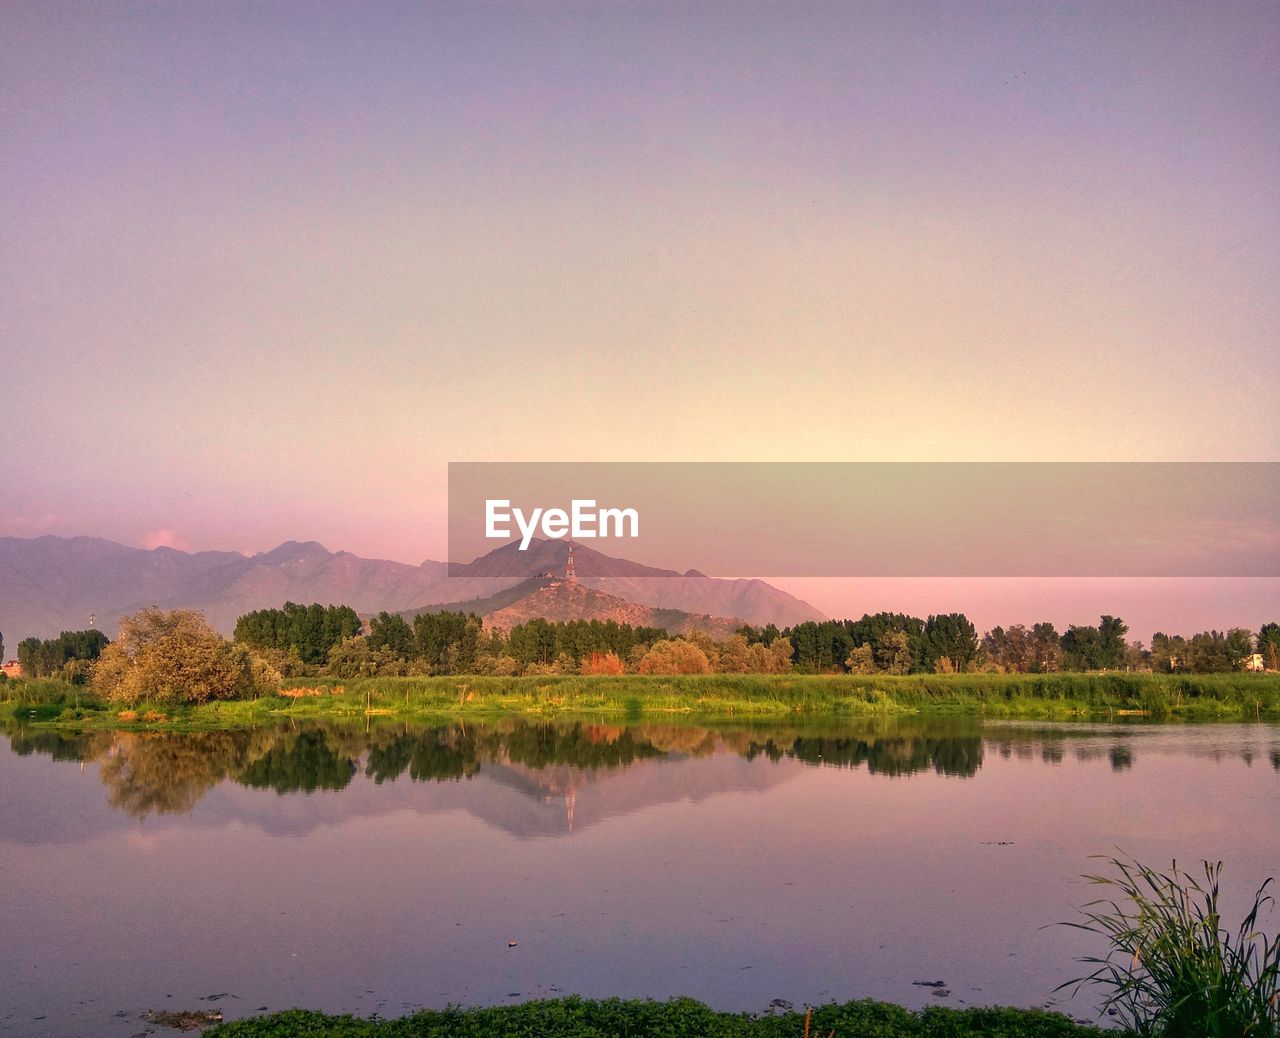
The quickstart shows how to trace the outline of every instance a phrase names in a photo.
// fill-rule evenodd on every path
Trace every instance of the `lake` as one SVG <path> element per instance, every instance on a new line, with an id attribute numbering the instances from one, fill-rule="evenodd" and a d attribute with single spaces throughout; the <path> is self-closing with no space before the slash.
<path id="1" fill-rule="evenodd" d="M 197 734 L 92 733 L 73 737 L 7 725 L 0 754 L 0 1032 L 27 1035 L 135 1035 L 146 1009 L 220 1008 L 228 1018 L 294 1006 L 392 1016 L 426 1005 L 497 1003 L 558 995 L 695 996 L 716 1008 L 763 1011 L 774 998 L 796 1004 L 870 997 L 911 1005 L 1046 1004 L 1092 1018 L 1094 997 L 1053 991 L 1083 971 L 1073 957 L 1104 950 L 1085 933 L 1059 926 L 1095 893 L 1079 876 L 1101 866 L 1089 856 L 1122 850 L 1154 865 L 1223 858 L 1231 919 L 1280 863 L 1280 726 L 986 723 L 970 719 L 920 717 L 808 725 L 534 724 L 521 721 L 440 727 L 296 728 Z M 947 996 L 915 982 L 943 980 Z"/>

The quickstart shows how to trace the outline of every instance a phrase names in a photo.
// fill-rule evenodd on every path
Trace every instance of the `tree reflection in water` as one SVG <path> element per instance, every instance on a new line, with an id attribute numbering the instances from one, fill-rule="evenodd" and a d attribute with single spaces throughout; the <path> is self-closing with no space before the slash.
<path id="1" fill-rule="evenodd" d="M 414 782 L 446 782 L 473 779 L 486 763 L 541 771 L 565 767 L 590 772 L 631 767 L 643 761 L 736 754 L 748 760 L 795 761 L 814 766 L 867 769 L 872 775 L 905 776 L 928 770 L 947 777 L 972 778 L 982 766 L 985 752 L 1058 765 L 1074 739 L 1076 760 L 1106 759 L 1116 771 L 1132 767 L 1135 749 L 1127 738 L 1098 739 L 1096 730 L 1066 726 L 982 728 L 975 718 L 913 718 L 852 719 L 837 726 L 759 724 L 716 727 L 670 724 L 536 723 L 515 719 L 482 725 L 458 724 L 427 727 L 388 725 L 371 728 L 319 724 L 239 731 L 184 733 L 142 732 L 67 732 L 31 728 L 9 719 L 2 726 L 16 755 L 43 754 L 55 760 L 97 763 L 111 805 L 133 816 L 190 811 L 207 791 L 224 780 L 284 794 L 343 790 L 360 771 L 377 785 L 407 776 Z M 1271 764 L 1280 771 L 1280 751 L 1268 748 Z"/>

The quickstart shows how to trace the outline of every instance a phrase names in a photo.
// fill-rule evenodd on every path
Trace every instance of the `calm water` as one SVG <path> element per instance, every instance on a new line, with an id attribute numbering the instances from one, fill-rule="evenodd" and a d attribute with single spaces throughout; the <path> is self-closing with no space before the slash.
<path id="1" fill-rule="evenodd" d="M 1075 955 L 1098 950 L 1083 933 L 1045 925 L 1070 918 L 1092 892 L 1077 877 L 1096 865 L 1087 856 L 1121 848 L 1153 863 L 1223 857 L 1233 911 L 1280 862 L 1280 727 L 1038 725 L 916 720 L 851 724 L 840 729 L 506 724 L 441 728 L 307 729 L 190 735 L 99 734 L 72 739 L 11 728 L 0 739 L 0 1032 L 28 1035 L 135 1035 L 145 1009 L 221 1008 L 228 1018 L 295 1005 L 385 1015 L 449 1003 L 499 1003 L 562 993 L 662 997 L 689 993 L 719 1008 L 763 1010 L 774 997 L 801 1003 L 872 996 L 917 1006 L 936 1000 L 917 980 L 946 980 L 949 1004 L 1049 1004 L 1056 985 L 1076 975 Z M 1093 1012 L 1085 995 L 1055 1004 L 1080 1016 Z"/>

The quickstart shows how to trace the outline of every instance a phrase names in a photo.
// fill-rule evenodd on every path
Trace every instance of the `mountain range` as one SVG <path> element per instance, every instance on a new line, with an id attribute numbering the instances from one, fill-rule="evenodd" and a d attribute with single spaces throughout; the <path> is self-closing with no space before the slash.
<path id="1" fill-rule="evenodd" d="M 238 616 L 253 609 L 278 606 L 286 601 L 346 604 L 363 614 L 418 611 L 444 602 L 488 614 L 509 606 L 533 590 L 511 597 L 520 583 L 544 574 L 563 576 L 568 549 L 565 541 L 535 540 L 523 553 L 509 543 L 463 566 L 429 560 L 418 565 L 364 558 L 342 551 L 332 552 L 316 542 L 287 541 L 271 551 L 250 555 L 227 551 L 183 552 L 166 546 L 146 551 L 100 538 L 43 536 L 35 538 L 0 537 L 0 627 L 10 654 L 23 636 L 52 637 L 62 630 L 84 629 L 93 613 L 97 627 L 114 637 L 120 617 L 147 605 L 201 610 L 221 632 L 230 633 Z M 823 616 L 816 608 L 760 580 L 711 578 L 698 572 L 658 569 L 575 545 L 575 567 L 580 585 L 639 606 L 782 626 Z M 493 597 L 510 591 L 506 603 Z"/>
<path id="2" fill-rule="evenodd" d="M 556 622 L 579 620 L 611 621 L 635 627 L 663 628 L 676 635 L 701 631 L 719 639 L 729 637 L 742 623 L 741 618 L 723 617 L 645 605 L 575 582 L 547 577 L 534 577 L 487 599 L 463 607 L 479 614 L 488 626 L 506 631 L 537 617 Z M 434 605 L 412 612 L 439 611 Z"/>

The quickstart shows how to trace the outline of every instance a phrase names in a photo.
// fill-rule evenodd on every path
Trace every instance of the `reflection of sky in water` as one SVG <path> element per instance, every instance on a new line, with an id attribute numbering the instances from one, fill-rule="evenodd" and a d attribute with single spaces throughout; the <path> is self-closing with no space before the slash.
<path id="1" fill-rule="evenodd" d="M 761 1009 L 774 996 L 799 1002 L 874 996 L 917 1005 L 932 998 L 911 980 L 946 979 L 955 1003 L 1041 1004 L 1077 970 L 1072 957 L 1090 949 L 1083 934 L 1044 925 L 1069 918 L 1091 893 L 1076 877 L 1097 867 L 1087 856 L 1122 849 L 1155 863 L 1223 857 L 1233 907 L 1276 865 L 1280 810 L 1280 729 L 1269 726 L 1092 726 L 892 720 L 831 729 L 577 726 L 218 733 L 195 736 L 11 736 L 0 758 L 0 967 L 12 981 L 0 995 L 0 1026 L 20 1034 L 133 1033 L 143 1008 L 196 1005 L 199 997 L 223 991 L 239 996 L 218 1002 L 229 1016 L 295 1004 L 392 1015 L 419 1003 L 490 1002 L 564 992 L 658 996 L 690 994 L 723 1008 Z"/>

